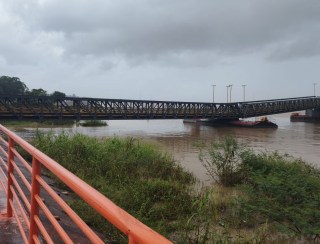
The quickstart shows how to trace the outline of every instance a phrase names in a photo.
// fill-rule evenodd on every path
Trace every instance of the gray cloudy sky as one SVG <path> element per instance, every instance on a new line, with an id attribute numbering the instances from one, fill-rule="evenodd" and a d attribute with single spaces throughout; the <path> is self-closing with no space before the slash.
<path id="1" fill-rule="evenodd" d="M 226 85 L 233 84 L 232 96 L 233 100 L 242 101 L 242 83 L 247 85 L 246 92 L 248 100 L 302 96 L 313 95 L 313 83 L 318 83 L 316 93 L 320 96 L 320 0 L 243 0 L 239 1 L 229 0 L 90 0 L 0 0 L 0 75 L 17 76 L 31 88 L 43 88 L 50 92 L 57 90 L 80 96 L 111 98 L 193 101 L 212 101 L 212 84 L 216 85 L 216 102 L 226 102 Z"/>

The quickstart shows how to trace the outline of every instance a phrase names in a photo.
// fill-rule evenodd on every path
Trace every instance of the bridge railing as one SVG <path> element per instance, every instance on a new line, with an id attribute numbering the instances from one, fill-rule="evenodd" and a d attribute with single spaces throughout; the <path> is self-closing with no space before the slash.
<path id="1" fill-rule="evenodd" d="M 48 243 L 54 243 L 53 233 L 58 234 L 61 240 L 65 243 L 73 243 L 72 239 L 65 229 L 61 225 L 44 199 L 42 192 L 43 191 L 65 212 L 76 226 L 88 239 L 91 243 L 104 243 L 100 236 L 95 233 L 73 210 L 46 181 L 40 172 L 45 168 L 64 183 L 98 213 L 128 237 L 128 243 L 171 243 L 171 242 L 139 221 L 119 207 L 106 197 L 46 155 L 18 136 L 0 124 L 0 175 L 0 184 L 7 196 L 7 217 L 15 216 L 22 238 L 25 243 L 40 243 L 44 240 Z M 32 165 L 19 153 L 22 149 L 32 157 Z"/>

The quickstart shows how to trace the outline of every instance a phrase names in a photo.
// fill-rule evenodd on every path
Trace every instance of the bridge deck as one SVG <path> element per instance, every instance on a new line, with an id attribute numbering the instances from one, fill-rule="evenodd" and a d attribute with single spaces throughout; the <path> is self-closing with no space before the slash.
<path id="1" fill-rule="evenodd" d="M 134 119 L 198 119 L 202 118 L 213 119 L 232 119 L 253 117 L 281 113 L 297 111 L 315 108 L 320 108 L 320 97 L 305 97 L 258 101 L 231 103 L 207 103 L 185 102 L 163 101 L 132 100 L 112 99 L 83 98 L 73 97 L 57 97 L 47 96 L 43 97 L 23 96 L 0 96 L 0 119 L 4 120 L 11 119 L 29 120 L 40 119 L 59 119 L 82 120 L 98 119 L 113 120 L 121 119 L 125 120 Z"/>

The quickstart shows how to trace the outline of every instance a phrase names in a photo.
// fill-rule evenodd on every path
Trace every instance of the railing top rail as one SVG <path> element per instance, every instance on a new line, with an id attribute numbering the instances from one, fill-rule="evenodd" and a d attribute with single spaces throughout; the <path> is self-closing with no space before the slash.
<path id="1" fill-rule="evenodd" d="M 151 229 L 119 207 L 110 200 L 95 189 L 79 178 L 52 159 L 37 149 L 17 135 L 5 127 L 0 124 L 0 131 L 4 132 L 11 139 L 18 144 L 31 155 L 35 158 L 71 189 L 94 209 L 122 232 L 128 236 L 129 240 L 134 240 L 134 243 L 172 243 L 161 235 Z"/>
<path id="2" fill-rule="evenodd" d="M 304 97 L 300 97 L 288 98 L 277 99 L 261 100 L 252 101 L 238 102 L 241 104 L 246 104 L 263 103 L 273 102 L 286 101 L 303 100 L 315 99 L 319 98 L 320 100 L 320 97 L 312 96 L 308 96 Z"/>

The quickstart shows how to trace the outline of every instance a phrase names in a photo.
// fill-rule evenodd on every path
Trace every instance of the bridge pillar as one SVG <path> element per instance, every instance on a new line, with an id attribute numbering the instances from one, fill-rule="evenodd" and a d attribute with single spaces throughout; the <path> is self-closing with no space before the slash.
<path id="1" fill-rule="evenodd" d="M 306 110 L 306 116 L 309 116 L 315 118 L 319 118 L 320 120 L 320 109 L 310 109 Z"/>
<path id="2" fill-rule="evenodd" d="M 290 116 L 292 122 L 320 122 L 320 108 L 316 108 L 318 109 L 310 109 L 306 110 L 305 115 L 301 115 L 298 113 L 294 113 Z"/>

